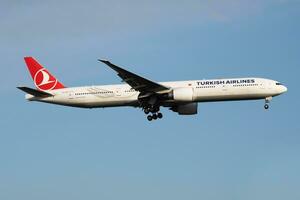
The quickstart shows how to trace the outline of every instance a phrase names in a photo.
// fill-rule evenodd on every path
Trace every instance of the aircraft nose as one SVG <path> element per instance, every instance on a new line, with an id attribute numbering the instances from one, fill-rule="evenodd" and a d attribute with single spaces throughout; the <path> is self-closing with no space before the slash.
<path id="1" fill-rule="evenodd" d="M 281 88 L 283 94 L 284 93 L 288 91 L 286 90 L 288 90 L 286 86 L 282 86 L 282 90 Z"/>

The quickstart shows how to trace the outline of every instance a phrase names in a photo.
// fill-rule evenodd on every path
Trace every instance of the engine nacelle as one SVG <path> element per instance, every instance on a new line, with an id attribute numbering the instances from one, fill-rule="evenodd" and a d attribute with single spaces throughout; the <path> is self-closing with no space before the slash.
<path id="1" fill-rule="evenodd" d="M 198 103 L 187 103 L 189 104 L 179 105 L 171 108 L 171 111 L 172 109 L 175 113 L 176 112 L 180 115 L 194 115 L 198 113 Z"/>
<path id="2" fill-rule="evenodd" d="M 184 88 L 184 87 L 182 88 L 174 88 L 173 91 L 173 100 L 176 102 L 192 102 L 193 100 L 193 92 L 194 94 L 193 88 L 187 88 L 189 87 Z"/>

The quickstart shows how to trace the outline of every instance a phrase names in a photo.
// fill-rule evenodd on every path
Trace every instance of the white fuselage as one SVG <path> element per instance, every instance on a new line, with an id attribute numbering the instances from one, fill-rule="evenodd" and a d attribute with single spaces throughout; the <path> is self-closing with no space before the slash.
<path id="1" fill-rule="evenodd" d="M 257 78 L 235 78 L 233 79 L 224 79 L 202 80 L 167 82 L 161 82 L 161 84 L 171 88 L 192 88 L 193 94 L 192 100 L 189 102 L 204 102 L 225 101 L 244 100 L 263 99 L 279 95 L 287 91 L 287 88 L 276 81 L 267 79 Z M 48 91 L 54 96 L 42 98 L 26 94 L 26 99 L 33 101 L 38 101 L 68 106 L 87 108 L 109 107 L 124 106 L 138 106 L 138 100 L 139 92 L 134 90 L 127 84 L 123 84 L 119 85 L 114 85 L 92 86 L 67 88 Z"/>

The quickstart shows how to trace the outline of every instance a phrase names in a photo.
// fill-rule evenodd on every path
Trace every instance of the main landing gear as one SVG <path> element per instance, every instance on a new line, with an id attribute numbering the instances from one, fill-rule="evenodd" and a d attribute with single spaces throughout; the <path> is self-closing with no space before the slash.
<path id="1" fill-rule="evenodd" d="M 147 116 L 148 121 L 157 120 L 158 119 L 162 119 L 163 117 L 162 113 L 156 113 L 158 114 L 155 113 L 153 114 L 151 116 L 151 114 Z"/>
<path id="2" fill-rule="evenodd" d="M 149 116 L 147 116 L 148 121 L 157 120 L 157 119 L 161 119 L 163 118 L 163 114 L 159 112 L 159 107 L 150 107 L 148 108 L 144 108 L 144 113 Z"/>
<path id="3" fill-rule="evenodd" d="M 265 99 L 265 103 L 264 107 L 267 111 L 269 108 L 269 104 L 272 99 L 272 97 L 268 97 Z"/>

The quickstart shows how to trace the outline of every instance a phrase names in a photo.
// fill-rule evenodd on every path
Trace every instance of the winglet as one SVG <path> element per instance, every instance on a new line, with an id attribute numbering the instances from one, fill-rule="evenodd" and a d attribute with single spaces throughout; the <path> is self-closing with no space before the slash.
<path id="1" fill-rule="evenodd" d="M 107 61 L 109 60 L 100 59 L 97 60 L 104 63 L 106 64 L 111 62 Z"/>

